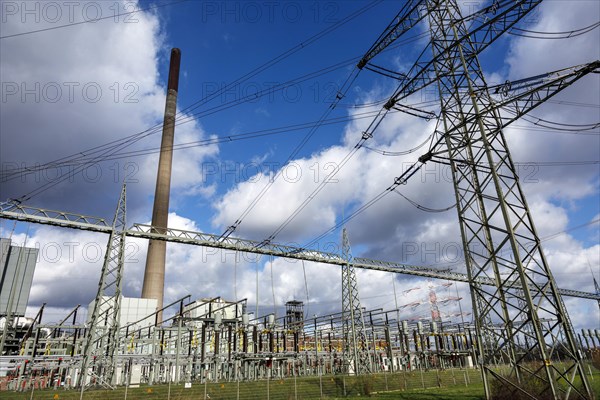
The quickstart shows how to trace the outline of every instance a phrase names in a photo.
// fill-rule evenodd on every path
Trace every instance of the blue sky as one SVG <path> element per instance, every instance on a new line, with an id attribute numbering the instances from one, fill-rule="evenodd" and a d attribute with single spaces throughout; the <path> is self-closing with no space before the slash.
<path id="1" fill-rule="evenodd" d="M 170 48 L 179 47 L 182 52 L 178 105 L 181 110 L 303 43 L 300 49 L 192 111 L 205 113 L 176 128 L 176 143 L 186 143 L 317 121 L 326 111 L 361 55 L 369 48 L 404 3 L 389 0 L 372 4 L 360 2 L 184 2 L 165 6 L 166 2 L 141 2 L 135 7 L 152 10 L 43 32 L 1 39 L 0 58 L 3 99 L 0 120 L 3 173 L 16 166 L 43 163 L 131 135 L 161 122 Z M 220 234 L 239 217 L 272 175 L 276 174 L 309 130 L 305 129 L 262 137 L 186 148 L 175 152 L 170 221 L 171 226 Z M 600 213 L 599 164 L 538 166 L 523 185 L 541 238 L 568 230 L 544 243 L 560 286 L 591 291 L 590 266 L 600 279 L 600 235 L 597 220 Z M 364 70 L 328 118 L 343 118 L 343 123 L 321 126 L 297 154 L 261 202 L 247 215 L 235 235 L 261 241 L 274 231 L 346 155 L 370 121 L 360 113 L 377 111 L 381 105 L 354 107 L 388 99 L 396 84 L 389 78 Z M 450 252 L 459 240 L 455 210 L 438 214 L 424 213 L 392 194 L 347 224 L 354 255 L 417 264 L 447 264 L 456 261 Z M 166 300 L 185 295 L 233 297 L 233 285 L 255 304 L 255 273 L 263 274 L 259 303 L 273 308 L 271 291 L 276 292 L 276 308 L 293 297 L 304 297 L 303 270 L 285 260 L 273 260 L 274 278 L 271 282 L 270 260 L 240 263 L 239 281 L 233 283 L 232 259 L 169 244 Z M 112 218 L 122 178 L 129 177 L 128 213 L 130 223 L 150 221 L 157 156 L 148 154 L 105 161 L 27 200 L 28 204 Z M 275 240 L 306 243 L 385 189 L 420 153 L 391 158 L 362 149 Z M 598 29 L 569 40 L 540 40 L 506 35 L 483 54 L 480 61 L 490 84 L 520 78 L 599 59 Z M 519 121 L 506 134 L 516 162 L 599 161 L 600 145 L 597 127 L 586 135 L 559 134 Z M 57 315 L 70 304 L 89 302 L 100 263 L 82 256 L 73 260 L 60 258 L 42 257 L 32 291 L 32 308 L 44 301 L 55 303 Z M 569 124 L 598 123 L 599 76 L 588 76 L 533 113 L 537 117 Z M 520 27 L 547 32 L 573 30 L 600 20 L 600 5 L 592 1 L 569 2 L 547 1 Z M 414 148 L 433 131 L 433 122 L 395 113 L 386 119 L 369 146 L 392 152 Z M 453 194 L 446 170 L 432 166 L 429 174 L 419 174 L 404 188 L 406 196 L 430 208 L 450 206 Z M 339 309 L 339 271 L 331 267 L 307 264 L 309 302 L 323 313 Z M 1 37 L 70 23 L 66 7 L 57 20 L 40 4 L 38 19 L 4 1 Z M 419 37 L 379 55 L 373 63 L 405 73 L 429 40 L 422 24 L 404 37 Z M 37 243 L 42 250 L 56 241 L 63 250 L 66 242 L 106 244 L 101 236 L 30 225 L 28 243 Z M 358 278 L 367 306 L 392 306 L 391 276 L 361 271 Z M 1 198 L 18 197 L 52 182 L 56 169 L 1 182 Z M 261 98 L 216 112 L 212 110 L 248 95 L 335 65 L 336 69 Z M 83 2 L 74 9 L 74 20 L 84 20 L 98 7 L 104 17 L 131 10 L 134 2 Z M 139 248 L 127 269 L 126 295 L 139 296 L 146 242 L 133 241 Z M 424 291 L 400 295 L 407 288 L 428 285 L 413 278 L 397 277 L 398 294 L 406 303 L 424 297 Z M 586 314 L 599 315 L 596 304 L 567 300 L 577 323 L 584 324 Z M 130 150 L 155 149 L 161 140 L 155 133 L 133 145 Z M 339 229 L 317 244 L 322 249 L 339 242 Z M 13 240 L 23 243 L 28 225 L 17 224 Z M 82 283 L 75 292 L 65 291 L 64 276 Z M 431 91 L 411 97 L 412 104 L 433 98 Z M 13 222 L 2 221 L 2 236 L 9 236 Z M 337 28 L 312 43 L 308 39 L 329 28 Z M 340 21 L 365 7 L 365 11 L 338 27 Z M 99 87 L 103 95 L 96 102 L 93 94 Z M 72 100 L 68 95 L 69 84 L 75 88 Z M 427 315 L 427 306 L 415 312 Z M 466 287 L 458 287 L 466 300 Z M 59 86 L 60 96 L 52 97 Z"/>

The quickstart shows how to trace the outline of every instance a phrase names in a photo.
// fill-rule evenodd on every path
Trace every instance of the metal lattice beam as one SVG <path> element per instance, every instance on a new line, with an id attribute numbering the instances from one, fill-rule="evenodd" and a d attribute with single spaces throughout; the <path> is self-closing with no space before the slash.
<path id="1" fill-rule="evenodd" d="M 221 236 L 198 232 L 171 228 L 163 229 L 156 229 L 149 225 L 135 224 L 123 233 L 127 236 L 168 241 L 212 248 L 309 261 L 333 265 L 342 266 L 347 263 L 337 254 L 273 243 L 261 246 L 261 242 L 229 237 L 224 240 Z M 354 268 L 396 273 L 431 278 L 463 282 L 469 282 L 468 274 L 421 266 L 415 266 L 394 262 L 354 257 L 351 263 Z M 26 209 L 35 211 L 35 207 L 15 206 L 11 202 L 0 204 L 0 218 L 86 230 L 104 233 L 111 233 L 113 228 L 102 225 L 87 225 L 83 226 L 77 222 L 69 222 L 61 219 L 43 218 L 35 216 L 33 211 L 21 212 Z M 600 293 L 592 293 L 567 289 L 559 289 L 561 295 L 594 300 L 600 300 Z M 494 285 L 494 279 L 481 277 L 477 281 L 482 285 Z M 55 211 L 57 213 L 70 215 L 72 219 L 77 220 L 78 214 Z M 515 288 L 520 287 L 520 283 L 516 281 L 512 283 Z"/>

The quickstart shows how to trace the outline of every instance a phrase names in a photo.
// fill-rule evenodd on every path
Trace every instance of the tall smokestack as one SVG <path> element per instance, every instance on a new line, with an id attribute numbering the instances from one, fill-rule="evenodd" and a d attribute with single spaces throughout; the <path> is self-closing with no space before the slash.
<path id="1" fill-rule="evenodd" d="M 171 52 L 167 94 L 166 99 L 161 146 L 156 185 L 152 220 L 152 224 L 160 234 L 166 232 L 168 221 L 169 202 L 174 136 L 175 120 L 181 52 L 179 48 L 173 48 Z M 142 298 L 157 299 L 157 309 L 162 308 L 163 302 L 166 249 L 166 241 L 150 240 L 147 255 L 142 292 Z"/>

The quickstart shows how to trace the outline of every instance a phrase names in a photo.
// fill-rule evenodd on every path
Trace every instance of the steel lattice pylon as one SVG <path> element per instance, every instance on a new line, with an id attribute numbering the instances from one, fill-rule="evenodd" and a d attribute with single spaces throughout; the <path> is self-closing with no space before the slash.
<path id="1" fill-rule="evenodd" d="M 593 398 L 586 378 L 570 321 L 545 257 L 502 130 L 503 121 L 488 90 L 477 56 L 479 50 L 470 37 L 455 0 L 427 2 L 435 71 L 441 100 L 442 133 L 447 149 L 454 183 L 460 227 L 465 252 L 477 333 L 478 361 L 482 368 L 486 397 L 491 398 L 491 377 L 513 391 L 515 395 L 524 394 L 534 398 L 546 397 L 567 398 L 571 393 L 583 398 Z M 483 287 L 474 282 L 483 276 L 496 280 L 496 286 Z M 510 366 L 504 374 L 491 363 L 500 359 Z M 523 2 L 524 16 L 528 6 L 534 6 L 536 2 Z M 562 362 L 556 366 L 557 354 Z M 522 288 L 514 287 L 517 281 Z"/>
<path id="2" fill-rule="evenodd" d="M 358 289 L 356 275 L 354 268 L 350 263 L 352 259 L 350 246 L 345 227 L 342 232 L 342 258 L 349 263 L 342 266 L 342 315 L 344 346 L 344 359 L 347 365 L 349 372 L 353 372 L 358 375 L 369 373 L 372 368 L 368 350 L 362 309 L 358 293 Z"/>
<path id="3" fill-rule="evenodd" d="M 121 294 L 121 285 L 123 273 L 126 223 L 126 184 L 122 188 L 109 239 L 99 282 L 98 289 L 85 340 L 81 370 L 78 381 L 82 391 L 86 385 L 87 377 L 91 375 L 97 377 L 96 384 L 112 385 L 115 377 L 116 357 L 119 345 L 118 340 Z"/>

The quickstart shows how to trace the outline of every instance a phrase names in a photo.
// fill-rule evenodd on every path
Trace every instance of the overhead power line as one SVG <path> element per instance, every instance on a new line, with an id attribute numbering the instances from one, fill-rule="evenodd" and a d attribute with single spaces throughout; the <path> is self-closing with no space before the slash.
<path id="1" fill-rule="evenodd" d="M 91 166 L 95 163 L 115 159 L 120 157 L 107 156 L 97 161 L 93 156 L 108 150 L 112 156 L 119 150 L 122 150 L 136 143 L 161 131 L 163 123 L 159 123 L 140 132 L 74 153 L 37 166 L 31 169 L 21 170 L 11 170 L 10 173 L 26 173 L 68 165 L 82 165 Z M 241 99 L 233 100 L 200 112 L 188 115 L 183 118 L 183 111 L 179 111 L 176 118 L 176 126 L 195 121 L 197 118 L 204 117 L 271 94 L 291 86 L 323 75 L 356 63 L 361 56 L 351 58 L 290 80 L 263 91 L 249 95 Z M 413 42 L 419 40 L 423 33 L 398 42 L 384 51 L 388 51 Z M 217 91 L 213 97 L 207 96 L 200 100 L 205 103 L 216 97 L 230 85 Z"/>
<path id="2" fill-rule="evenodd" d="M 382 1 L 383 0 L 375 0 L 329 27 L 312 36 L 307 40 L 295 46 L 283 53 L 258 67 L 211 95 L 207 96 L 176 114 L 179 115 L 186 110 L 196 108 L 216 97 L 220 93 L 228 88 L 232 85 L 238 84 L 252 77 L 276 64 L 282 60 L 299 51 L 358 16 Z M 74 173 L 79 173 L 85 168 L 103 161 L 119 149 L 127 147 L 148 136 L 159 131 L 162 123 L 135 134 L 125 139 L 117 140 L 112 142 L 107 150 L 102 146 L 95 147 L 95 152 L 102 153 L 96 157 L 92 158 L 90 162 L 81 166 L 75 171 L 71 171 L 67 174 L 63 174 L 57 179 L 47 183 L 28 193 L 19 198 L 23 200 L 27 200 L 55 186 L 69 178 Z"/>
<path id="3" fill-rule="evenodd" d="M 3 36 L 0 36 L 0 39 L 5 39 L 22 36 L 55 30 L 90 23 L 95 23 L 102 20 L 113 19 L 138 13 L 157 9 L 174 5 L 179 4 L 190 1 L 191 0 L 179 0 L 168 3 L 151 6 L 145 8 L 137 9 L 133 11 L 115 14 L 103 17 L 95 18 L 91 18 L 86 20 L 60 25 L 53 26 L 45 28 L 12 34 Z"/>
<path id="4" fill-rule="evenodd" d="M 555 32 L 546 32 L 536 31 L 518 28 L 514 27 L 507 34 L 529 38 L 550 40 L 561 39 L 567 39 L 572 38 L 583 35 L 587 33 L 592 31 L 600 26 L 600 21 L 599 21 L 585 27 L 569 31 Z"/>
<path id="5" fill-rule="evenodd" d="M 242 140 L 247 140 L 267 136 L 285 134 L 312 128 L 317 121 L 308 122 L 236 134 L 218 136 L 196 141 L 180 143 L 171 146 L 174 151 L 198 147 L 203 147 L 221 143 L 230 143 Z M 0 177 L 4 182 L 19 178 L 25 174 L 29 174 L 49 169 L 65 167 L 76 166 L 89 163 L 88 159 L 77 159 L 54 164 L 55 163 L 51 163 L 30 167 L 21 168 L 4 171 Z M 109 161 L 118 159 L 136 157 L 146 155 L 160 153 L 161 147 L 152 147 L 138 150 L 116 152 L 110 156 L 105 157 L 104 161 Z M 322 121 L 322 125 L 331 125 L 369 118 L 374 115 L 377 111 L 371 111 L 355 114 L 351 116 L 330 118 Z"/>

